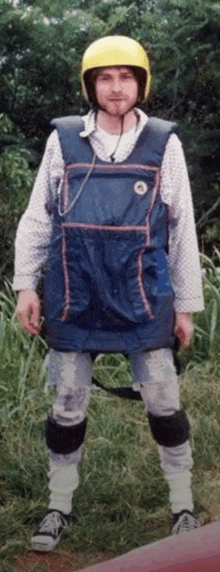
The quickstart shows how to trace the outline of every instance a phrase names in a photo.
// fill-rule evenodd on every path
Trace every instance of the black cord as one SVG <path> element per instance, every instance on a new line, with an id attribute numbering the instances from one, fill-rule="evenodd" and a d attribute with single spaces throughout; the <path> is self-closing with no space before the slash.
<path id="1" fill-rule="evenodd" d="M 121 118 L 121 128 L 119 136 L 116 147 L 114 151 L 111 155 L 110 158 L 112 163 L 113 162 L 115 161 L 115 155 L 119 146 L 120 141 L 123 134 L 124 122 L 124 115 L 122 115 Z"/>

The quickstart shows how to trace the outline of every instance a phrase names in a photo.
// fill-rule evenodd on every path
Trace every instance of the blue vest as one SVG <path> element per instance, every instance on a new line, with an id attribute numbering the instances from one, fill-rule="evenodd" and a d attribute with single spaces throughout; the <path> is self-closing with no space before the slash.
<path id="1" fill-rule="evenodd" d="M 45 322 L 49 345 L 57 350 L 66 351 L 119 352 L 129 353 L 173 346 L 173 304 L 174 296 L 170 281 L 167 260 L 168 230 L 167 209 L 160 196 L 160 183 L 161 165 L 166 144 L 170 134 L 175 130 L 175 125 L 166 121 L 151 118 L 143 130 L 132 153 L 123 163 L 106 163 L 96 157 L 93 165 L 94 154 L 88 139 L 78 136 L 84 125 L 80 117 L 67 117 L 54 120 L 51 125 L 57 128 L 65 165 L 64 179 L 61 191 L 53 207 L 53 230 L 45 277 Z"/>

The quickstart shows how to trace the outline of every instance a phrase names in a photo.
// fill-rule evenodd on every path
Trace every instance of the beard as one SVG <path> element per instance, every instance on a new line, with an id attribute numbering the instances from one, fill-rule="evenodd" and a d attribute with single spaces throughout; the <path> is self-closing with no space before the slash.
<path id="1" fill-rule="evenodd" d="M 123 117 L 128 113 L 133 110 L 137 103 L 137 100 L 128 106 L 124 105 L 124 100 L 114 100 L 112 101 L 107 102 L 105 106 L 105 104 L 101 104 L 97 102 L 97 108 L 111 116 L 119 117 Z"/>

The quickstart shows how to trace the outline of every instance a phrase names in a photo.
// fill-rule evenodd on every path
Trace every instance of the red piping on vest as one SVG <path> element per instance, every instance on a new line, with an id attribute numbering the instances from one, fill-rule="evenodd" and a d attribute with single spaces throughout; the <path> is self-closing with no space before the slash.
<path id="1" fill-rule="evenodd" d="M 66 319 L 71 306 L 71 299 L 69 277 L 68 269 L 67 252 L 65 228 L 81 228 L 87 230 L 98 230 L 110 232 L 142 232 L 146 235 L 145 246 L 139 252 L 137 258 L 137 269 L 138 267 L 137 279 L 138 287 L 145 311 L 149 319 L 154 319 L 154 315 L 151 309 L 143 284 L 143 256 L 146 248 L 150 246 L 150 237 L 151 233 L 150 220 L 151 214 L 156 200 L 160 185 L 161 171 L 159 167 L 154 167 L 146 165 L 132 164 L 126 165 L 128 164 L 110 164 L 108 165 L 94 165 L 94 170 L 99 168 L 114 171 L 125 171 L 128 169 L 141 169 L 145 171 L 154 171 L 156 174 L 155 184 L 153 190 L 149 209 L 147 215 L 145 225 L 133 226 L 128 225 L 120 226 L 115 226 L 95 224 L 71 222 L 64 222 L 61 224 L 62 230 L 62 262 L 64 277 L 64 300 L 65 300 L 63 313 L 61 319 L 63 323 Z M 77 163 L 75 164 L 65 166 L 63 194 L 64 194 L 63 201 L 64 210 L 67 206 L 69 201 L 69 183 L 68 174 L 70 170 L 80 168 L 90 168 L 90 165 L 86 163 Z"/>

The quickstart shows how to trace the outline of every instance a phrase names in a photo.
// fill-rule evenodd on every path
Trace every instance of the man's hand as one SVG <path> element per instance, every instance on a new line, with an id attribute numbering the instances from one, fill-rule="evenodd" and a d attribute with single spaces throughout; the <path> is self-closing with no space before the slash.
<path id="1" fill-rule="evenodd" d="M 180 346 L 185 347 L 189 345 L 191 336 L 193 331 L 193 325 L 189 314 L 185 313 L 179 313 L 177 312 L 176 314 L 174 331 L 180 341 Z"/>
<path id="2" fill-rule="evenodd" d="M 36 292 L 31 290 L 19 291 L 18 301 L 16 310 L 16 314 L 19 322 L 22 327 L 27 331 L 33 335 L 39 334 L 41 328 L 40 323 L 40 301 L 38 296 Z"/>

